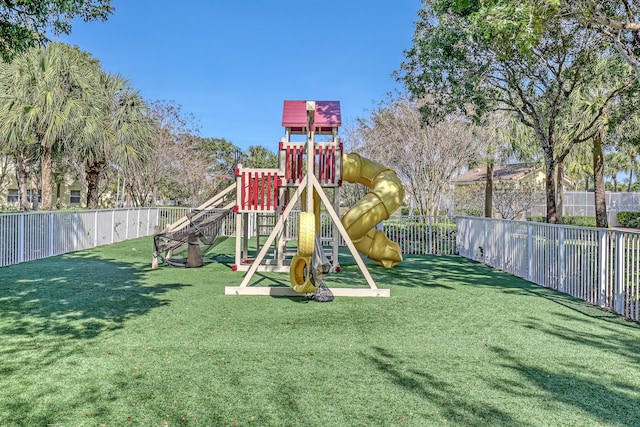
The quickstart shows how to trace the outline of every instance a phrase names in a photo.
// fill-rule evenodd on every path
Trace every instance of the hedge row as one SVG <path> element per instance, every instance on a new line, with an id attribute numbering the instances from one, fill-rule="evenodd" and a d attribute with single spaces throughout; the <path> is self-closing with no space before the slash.
<path id="1" fill-rule="evenodd" d="M 596 227 L 596 221 L 595 217 L 587 216 L 564 216 L 562 220 L 563 225 L 567 225 L 589 227 Z M 527 221 L 536 222 L 546 223 L 546 216 L 530 216 L 532 217 L 527 217 Z"/>
<path id="2" fill-rule="evenodd" d="M 624 227 L 635 228 L 640 228 L 640 212 L 621 211 L 617 213 L 617 220 L 618 224 Z"/>

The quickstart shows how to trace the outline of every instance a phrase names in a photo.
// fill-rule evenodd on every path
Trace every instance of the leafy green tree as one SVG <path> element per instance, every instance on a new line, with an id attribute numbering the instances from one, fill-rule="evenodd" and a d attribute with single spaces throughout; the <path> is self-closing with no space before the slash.
<path id="1" fill-rule="evenodd" d="M 422 108 L 427 121 L 438 121 L 455 110 L 481 121 L 489 111 L 507 110 L 532 130 L 544 159 L 546 180 L 547 222 L 557 223 L 555 168 L 562 163 L 575 145 L 591 140 L 598 131 L 605 108 L 632 85 L 628 75 L 618 86 L 609 88 L 597 98 L 579 122 L 572 119 L 579 91 L 593 83 L 595 63 L 608 45 L 602 37 L 586 29 L 574 20 L 569 20 L 557 1 L 528 1 L 426 0 L 415 29 L 414 47 L 408 51 L 399 77 L 416 97 L 431 95 L 434 101 Z M 624 69 L 618 66 L 613 68 L 603 68 L 597 78 L 605 78 L 611 73 L 625 73 Z"/>
<path id="2" fill-rule="evenodd" d="M 640 83 L 640 4 L 635 0 L 577 0 L 571 3 L 571 10 L 584 26 L 595 30 L 606 36 L 620 55 L 633 69 Z"/>
<path id="3" fill-rule="evenodd" d="M 72 27 L 72 19 L 79 18 L 85 21 L 104 20 L 115 10 L 110 4 L 112 0 L 84 0 L 80 1 L 58 0 L 2 0 L 0 4 L 0 54 L 3 60 L 7 62 L 17 55 L 32 47 L 39 46 L 48 40 L 46 36 L 47 31 L 51 31 L 55 34 L 70 34 Z"/>
<path id="4" fill-rule="evenodd" d="M 61 43 L 53 43 L 44 48 L 32 48 L 9 64 L 4 64 L 0 69 L 0 119 L 10 132 L 15 132 L 12 138 L 37 145 L 40 164 L 42 201 L 42 210 L 52 210 L 53 168 L 53 152 L 63 152 L 81 132 L 91 132 L 91 114 L 85 107 L 90 103 L 99 67 L 98 62 L 77 48 Z"/>
<path id="5" fill-rule="evenodd" d="M 253 145 L 255 146 L 250 146 L 243 158 L 242 164 L 244 167 L 259 168 L 278 168 L 278 155 L 264 147 L 259 145 Z"/>

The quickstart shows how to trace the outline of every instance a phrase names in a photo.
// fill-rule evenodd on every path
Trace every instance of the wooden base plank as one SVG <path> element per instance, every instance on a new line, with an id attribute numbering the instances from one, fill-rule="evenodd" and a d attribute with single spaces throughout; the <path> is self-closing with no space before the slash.
<path id="1" fill-rule="evenodd" d="M 225 295 L 239 295 L 262 296 L 303 296 L 306 294 L 301 294 L 296 292 L 290 287 L 246 286 L 225 286 Z M 390 289 L 353 288 L 329 288 L 335 297 L 390 297 Z"/>

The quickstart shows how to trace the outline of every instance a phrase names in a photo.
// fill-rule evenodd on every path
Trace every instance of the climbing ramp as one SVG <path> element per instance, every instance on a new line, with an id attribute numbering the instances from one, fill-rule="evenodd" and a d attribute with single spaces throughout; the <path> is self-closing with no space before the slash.
<path id="1" fill-rule="evenodd" d="M 175 267 L 201 267 L 203 263 L 203 255 L 226 238 L 224 230 L 227 221 L 233 218 L 233 202 L 222 207 L 219 206 L 226 202 L 230 196 L 235 200 L 235 183 L 229 187 L 160 232 L 154 235 L 154 251 L 152 267 L 157 268 L 160 260 L 166 264 Z"/>

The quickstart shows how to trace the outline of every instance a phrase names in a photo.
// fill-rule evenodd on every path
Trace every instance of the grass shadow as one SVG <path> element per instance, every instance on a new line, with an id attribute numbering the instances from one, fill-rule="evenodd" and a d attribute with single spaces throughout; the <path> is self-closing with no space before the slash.
<path id="1" fill-rule="evenodd" d="M 485 379 L 495 387 L 516 396 L 529 397 L 530 388 L 547 396 L 547 400 L 569 405 L 582 412 L 590 414 L 599 424 L 628 426 L 637 425 L 640 418 L 640 403 L 634 395 L 638 390 L 629 389 L 629 385 L 607 379 L 606 371 L 600 372 L 591 372 L 579 364 L 569 360 L 562 360 L 562 372 L 525 363 L 506 349 L 493 346 L 489 348 L 501 362 L 505 368 L 516 371 L 521 379 L 527 383 L 530 387 L 523 387 L 521 380 L 514 384 L 502 383 L 495 383 L 493 379 Z"/>
<path id="2" fill-rule="evenodd" d="M 23 337 L 45 335 L 83 339 L 93 338 L 104 331 L 119 328 L 129 318 L 142 315 L 169 302 L 161 297 L 168 292 L 188 285 L 175 283 L 144 286 L 144 278 L 148 271 L 137 264 L 97 257 L 89 250 L 3 268 L 3 274 L 0 280 L 0 322 L 2 335 Z"/>

